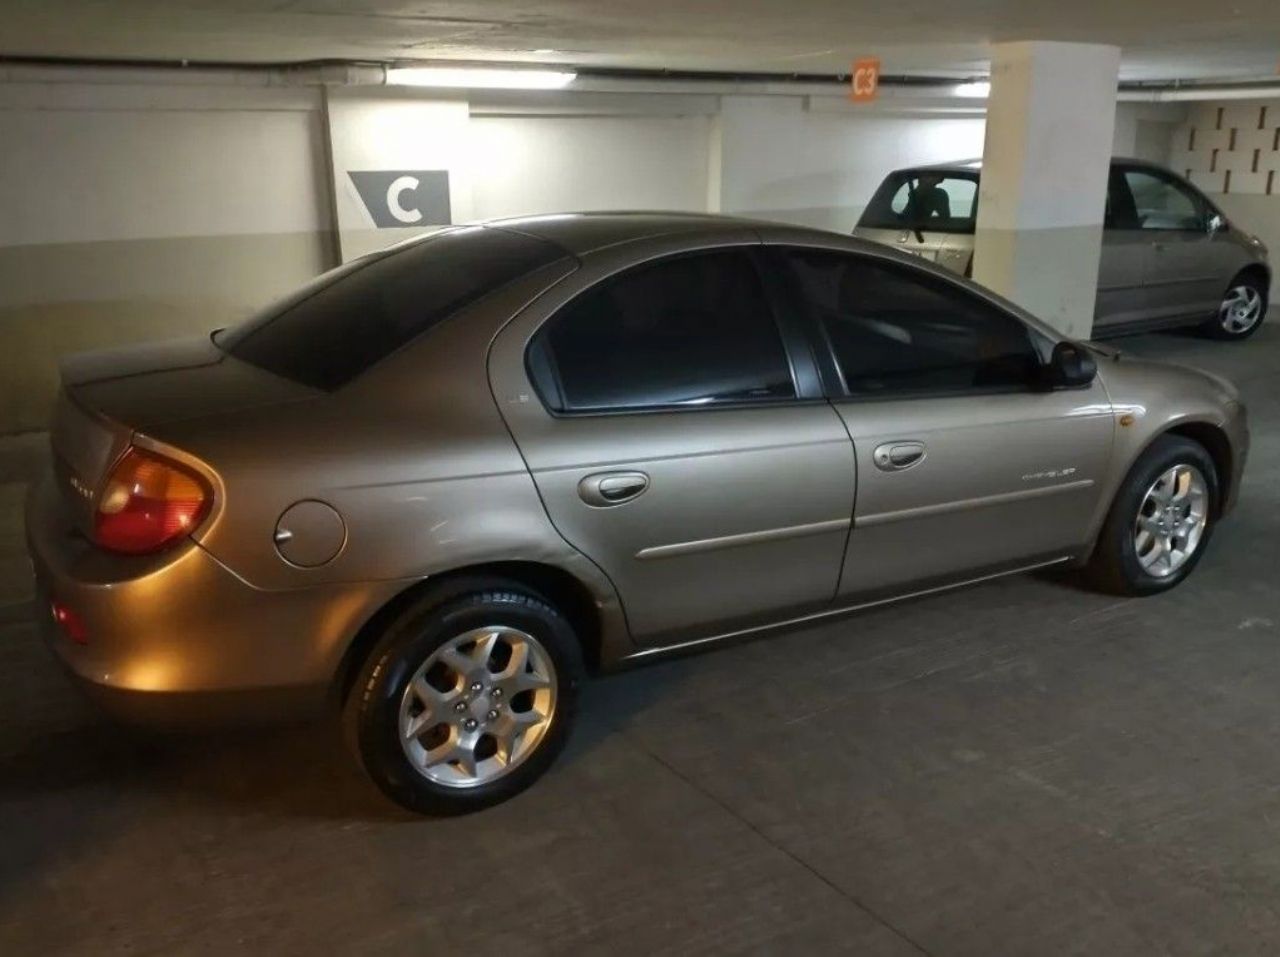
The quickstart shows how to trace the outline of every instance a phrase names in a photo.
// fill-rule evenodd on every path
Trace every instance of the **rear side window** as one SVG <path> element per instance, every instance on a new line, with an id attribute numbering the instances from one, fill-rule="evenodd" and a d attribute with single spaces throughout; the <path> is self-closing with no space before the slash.
<path id="1" fill-rule="evenodd" d="M 567 255 L 554 244 L 499 229 L 471 227 L 446 231 L 417 242 L 355 261 L 322 276 L 286 300 L 218 338 L 218 344 L 235 357 L 292 380 L 324 390 L 336 389 L 403 345 L 468 304 L 515 279 Z"/>
<path id="2" fill-rule="evenodd" d="M 536 336 L 529 353 L 530 372 L 546 404 L 557 411 L 597 411 L 775 400 L 796 395 L 788 358 L 756 268 L 747 253 L 735 250 L 680 257 L 644 266 L 602 282 L 568 304 Z"/>
<path id="3" fill-rule="evenodd" d="M 859 256 L 829 251 L 792 249 L 783 252 L 797 293 L 828 339 L 849 395 L 864 397 L 885 397 L 1030 388 L 1040 361 L 1028 328 L 1014 317 L 961 288 L 920 271 Z"/>
<path id="4" fill-rule="evenodd" d="M 953 233 L 974 233 L 977 211 L 978 173 L 955 173 L 924 170 L 891 173 L 875 193 L 859 222 L 860 228 L 901 229 Z"/>

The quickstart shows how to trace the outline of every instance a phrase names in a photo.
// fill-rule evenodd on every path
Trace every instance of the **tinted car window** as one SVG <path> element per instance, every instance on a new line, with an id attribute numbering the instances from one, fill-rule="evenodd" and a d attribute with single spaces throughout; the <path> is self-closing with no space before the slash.
<path id="1" fill-rule="evenodd" d="M 956 233 L 972 233 L 976 222 L 978 173 L 947 173 L 924 170 L 891 173 L 875 193 L 859 221 L 859 226 L 864 228 L 903 229 Z"/>
<path id="2" fill-rule="evenodd" d="M 555 245 L 523 235 L 498 229 L 470 227 L 444 231 L 423 240 L 357 260 L 327 274 L 252 320 L 217 337 L 218 344 L 233 356 L 287 378 L 324 390 L 333 390 L 461 308 L 518 277 L 567 255 Z"/>
<path id="3" fill-rule="evenodd" d="M 1201 202 L 1195 194 L 1172 179 L 1143 170 L 1127 169 L 1123 175 L 1132 199 L 1132 215 L 1136 217 L 1136 227 L 1146 230 L 1204 230 L 1204 212 Z"/>
<path id="4" fill-rule="evenodd" d="M 531 372 L 547 404 L 560 411 L 604 410 L 767 400 L 795 396 L 789 363 L 760 279 L 749 256 L 738 250 L 664 260 L 603 282 L 568 304 L 536 337 L 529 356 Z"/>
<path id="5" fill-rule="evenodd" d="M 847 390 L 852 395 L 867 397 L 1027 388 L 1038 370 L 1039 362 L 1028 328 L 1012 316 L 957 287 L 919 271 L 858 256 L 817 250 L 791 250 L 783 252 L 797 291 L 828 337 Z"/>

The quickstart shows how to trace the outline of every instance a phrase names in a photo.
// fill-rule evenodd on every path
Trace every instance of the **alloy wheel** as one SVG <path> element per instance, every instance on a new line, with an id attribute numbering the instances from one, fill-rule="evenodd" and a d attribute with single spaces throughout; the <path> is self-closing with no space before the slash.
<path id="1" fill-rule="evenodd" d="M 1192 464 L 1178 464 L 1159 475 L 1143 496 L 1134 525 L 1134 546 L 1138 561 L 1144 571 L 1156 578 L 1167 578 L 1184 566 L 1198 548 L 1207 526 L 1209 502 L 1207 482 L 1199 469 Z"/>
<path id="2" fill-rule="evenodd" d="M 1239 335 L 1248 331 L 1261 320 L 1263 309 L 1263 296 L 1257 289 L 1247 285 L 1239 285 L 1229 290 L 1220 308 L 1219 321 L 1223 330 L 1233 335 Z"/>
<path id="3" fill-rule="evenodd" d="M 434 783 L 453 788 L 469 788 L 487 784 L 515 769 L 535 751 L 554 719 L 558 685 L 554 665 L 548 652 L 531 634 L 505 625 L 470 630 L 447 641 L 418 668 L 402 694 L 399 712 L 400 743 L 413 768 Z"/>

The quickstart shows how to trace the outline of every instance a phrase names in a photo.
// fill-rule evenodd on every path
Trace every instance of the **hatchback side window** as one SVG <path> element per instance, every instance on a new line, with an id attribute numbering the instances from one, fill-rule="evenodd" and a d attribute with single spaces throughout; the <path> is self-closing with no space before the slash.
<path id="1" fill-rule="evenodd" d="M 1198 197 L 1190 190 L 1170 178 L 1139 169 L 1125 169 L 1124 178 L 1132 197 L 1136 228 L 1147 230 L 1202 231 L 1205 227 L 1204 207 Z"/>
<path id="2" fill-rule="evenodd" d="M 547 405 L 558 411 L 594 411 L 766 401 L 794 397 L 796 393 L 788 357 L 754 263 L 745 251 L 733 250 L 674 258 L 643 266 L 604 281 L 570 302 L 539 331 L 528 352 L 530 375 Z"/>
<path id="3" fill-rule="evenodd" d="M 865 257 L 820 250 L 789 249 L 784 253 L 797 292 L 827 337 L 848 394 L 867 398 L 1027 389 L 1033 385 L 1040 363 L 1029 329 L 1016 318 L 955 285 L 918 270 Z"/>

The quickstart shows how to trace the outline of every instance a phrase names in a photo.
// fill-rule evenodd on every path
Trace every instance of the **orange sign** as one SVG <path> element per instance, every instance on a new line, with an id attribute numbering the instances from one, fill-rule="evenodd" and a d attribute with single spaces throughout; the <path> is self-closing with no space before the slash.
<path id="1" fill-rule="evenodd" d="M 871 102 L 877 98 L 881 64 L 879 58 L 875 57 L 860 58 L 853 62 L 851 73 L 851 85 L 849 97 L 853 102 Z"/>

